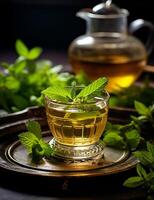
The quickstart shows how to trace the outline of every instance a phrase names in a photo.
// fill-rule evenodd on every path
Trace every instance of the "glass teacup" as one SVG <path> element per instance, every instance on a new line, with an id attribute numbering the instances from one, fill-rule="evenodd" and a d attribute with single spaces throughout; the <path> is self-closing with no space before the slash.
<path id="1" fill-rule="evenodd" d="M 105 128 L 107 120 L 108 108 L 108 104 L 109 94 L 105 91 L 101 91 L 101 95 L 95 97 L 89 102 L 78 102 L 74 103 L 72 102 L 64 103 L 49 99 L 48 97 L 45 97 L 45 102 L 48 125 L 53 135 L 53 138 L 50 143 L 51 146 L 54 146 L 55 151 L 55 155 L 64 159 L 80 160 L 84 159 L 88 159 L 98 155 L 102 151 L 103 147 L 99 141 L 102 134 Z"/>

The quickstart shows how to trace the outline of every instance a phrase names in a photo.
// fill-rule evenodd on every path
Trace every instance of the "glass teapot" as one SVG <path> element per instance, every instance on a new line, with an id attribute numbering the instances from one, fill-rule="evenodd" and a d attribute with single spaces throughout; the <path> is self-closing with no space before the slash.
<path id="1" fill-rule="evenodd" d="M 109 81 L 108 88 L 109 93 L 115 90 L 120 90 L 123 88 L 129 87 L 139 76 L 142 72 L 147 62 L 148 55 L 152 49 L 153 45 L 153 41 L 154 27 L 150 22 L 140 19 L 133 21 L 127 29 L 127 17 L 129 13 L 126 9 L 119 9 L 116 5 L 112 4 L 111 0 L 108 0 L 105 2 L 97 5 L 91 9 L 89 8 L 80 10 L 76 15 L 86 20 L 87 24 L 87 29 L 86 34 L 78 37 L 70 44 L 68 53 L 69 55 L 69 61 L 75 73 L 78 73 L 82 70 L 88 75 L 91 80 L 93 80 L 103 75 L 108 77 Z M 147 42 L 145 45 L 135 37 L 127 32 L 132 33 L 145 26 L 149 29 L 149 34 L 147 37 Z"/>

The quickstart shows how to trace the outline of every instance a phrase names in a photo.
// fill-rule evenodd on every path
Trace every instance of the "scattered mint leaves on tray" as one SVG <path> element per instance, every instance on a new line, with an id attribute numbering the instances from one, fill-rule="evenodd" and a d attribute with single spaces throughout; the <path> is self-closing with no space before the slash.
<path id="1" fill-rule="evenodd" d="M 138 101 L 135 101 L 134 104 L 136 110 L 139 115 L 140 116 L 131 116 L 131 121 L 127 124 L 122 125 L 116 124 L 112 124 L 108 122 L 103 135 L 102 134 L 102 139 L 105 144 L 112 147 L 122 149 L 128 148 L 129 150 L 133 151 L 138 147 L 140 143 L 144 141 L 144 137 L 145 139 L 149 138 L 153 138 L 154 136 L 154 105 L 148 107 L 146 106 L 142 103 Z M 150 131 L 152 132 L 149 132 L 149 128 L 150 126 Z"/>
<path id="2" fill-rule="evenodd" d="M 126 149 L 126 148 L 132 151 L 136 149 L 137 148 L 139 144 L 142 139 L 141 134 L 140 136 L 140 131 L 133 126 L 132 126 L 130 122 L 130 124 L 122 125 L 115 125 L 110 124 L 109 129 L 108 127 L 106 128 L 102 139 L 105 144 L 105 145 L 110 146 L 114 148 L 122 149 Z"/>
<path id="3" fill-rule="evenodd" d="M 154 146 L 152 143 L 148 142 L 146 144 L 146 150 L 138 151 L 134 152 L 134 156 L 139 159 L 140 163 L 138 163 L 136 167 L 137 175 L 129 178 L 122 184 L 126 187 L 132 188 L 141 187 L 147 191 L 147 200 L 152 200 L 154 196 Z"/>
<path id="4" fill-rule="evenodd" d="M 41 160 L 43 157 L 47 157 L 47 158 L 53 155 L 54 153 L 53 147 L 52 149 L 49 144 L 44 141 L 41 134 L 41 129 L 40 124 L 36 121 L 30 121 L 27 123 L 27 127 L 28 131 L 23 133 L 19 134 L 19 139 L 21 143 L 27 150 L 30 155 L 31 155 L 32 159 L 33 162 L 37 162 Z"/>

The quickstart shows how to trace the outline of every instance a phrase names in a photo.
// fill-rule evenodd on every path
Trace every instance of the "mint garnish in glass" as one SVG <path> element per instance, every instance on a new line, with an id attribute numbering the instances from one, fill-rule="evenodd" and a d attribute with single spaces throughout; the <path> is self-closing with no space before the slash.
<path id="1" fill-rule="evenodd" d="M 56 86 L 50 87 L 42 91 L 42 93 L 50 99 L 62 102 L 87 102 L 93 98 L 98 95 L 99 97 L 101 89 L 102 91 L 107 84 L 107 79 L 106 77 L 102 77 L 93 82 L 87 86 L 82 88 L 83 87 L 76 86 L 73 84 L 72 83 L 72 87 L 59 87 L 58 85 Z M 79 89 L 80 87 L 80 91 Z"/>
<path id="2" fill-rule="evenodd" d="M 48 123 L 51 131 L 54 137 L 51 143 L 51 146 L 56 146 L 56 152 L 58 156 L 76 159 L 92 157 L 99 153 L 99 151 L 94 152 L 92 150 L 98 142 L 104 130 L 107 120 L 108 106 L 107 104 L 109 96 L 107 92 L 104 89 L 107 83 L 107 77 L 101 77 L 93 82 L 87 86 L 83 87 L 77 86 L 73 81 L 72 86 L 68 87 L 60 87 L 58 86 L 50 87 L 42 91 L 42 93 L 45 97 L 45 104 Z M 84 150 L 80 151 L 83 146 Z"/>

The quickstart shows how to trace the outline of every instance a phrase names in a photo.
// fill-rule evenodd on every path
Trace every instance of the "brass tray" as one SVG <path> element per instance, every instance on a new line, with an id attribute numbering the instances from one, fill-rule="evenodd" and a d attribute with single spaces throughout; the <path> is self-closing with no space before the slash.
<path id="1" fill-rule="evenodd" d="M 100 162 L 95 165 L 93 165 L 94 160 L 83 163 L 70 163 L 68 168 L 68 163 L 64 164 L 60 163 L 57 164 L 53 159 L 52 162 L 45 161 L 45 164 L 34 165 L 30 164 L 28 156 L 18 140 L 18 134 L 26 130 L 25 123 L 29 120 L 37 120 L 41 125 L 44 137 L 48 140 L 52 137 L 49 131 L 46 119 L 44 107 L 32 107 L 34 108 L 29 108 L 17 114 L 11 114 L 11 116 L 7 116 L 0 119 L 0 169 L 5 171 L 19 174 L 23 174 L 36 176 L 53 177 L 94 177 L 101 176 L 101 177 L 127 171 L 128 170 L 134 168 L 138 161 L 128 152 L 122 151 L 124 152 L 116 152 L 112 149 L 106 149 L 107 153 L 114 154 L 112 162 L 105 163 Z M 112 113 L 110 113 L 110 120 L 118 123 L 122 121 L 127 117 L 120 119 L 115 118 L 115 111 Z M 120 155 L 120 159 L 115 156 Z M 124 111 L 123 118 L 125 114 L 126 115 Z"/>

